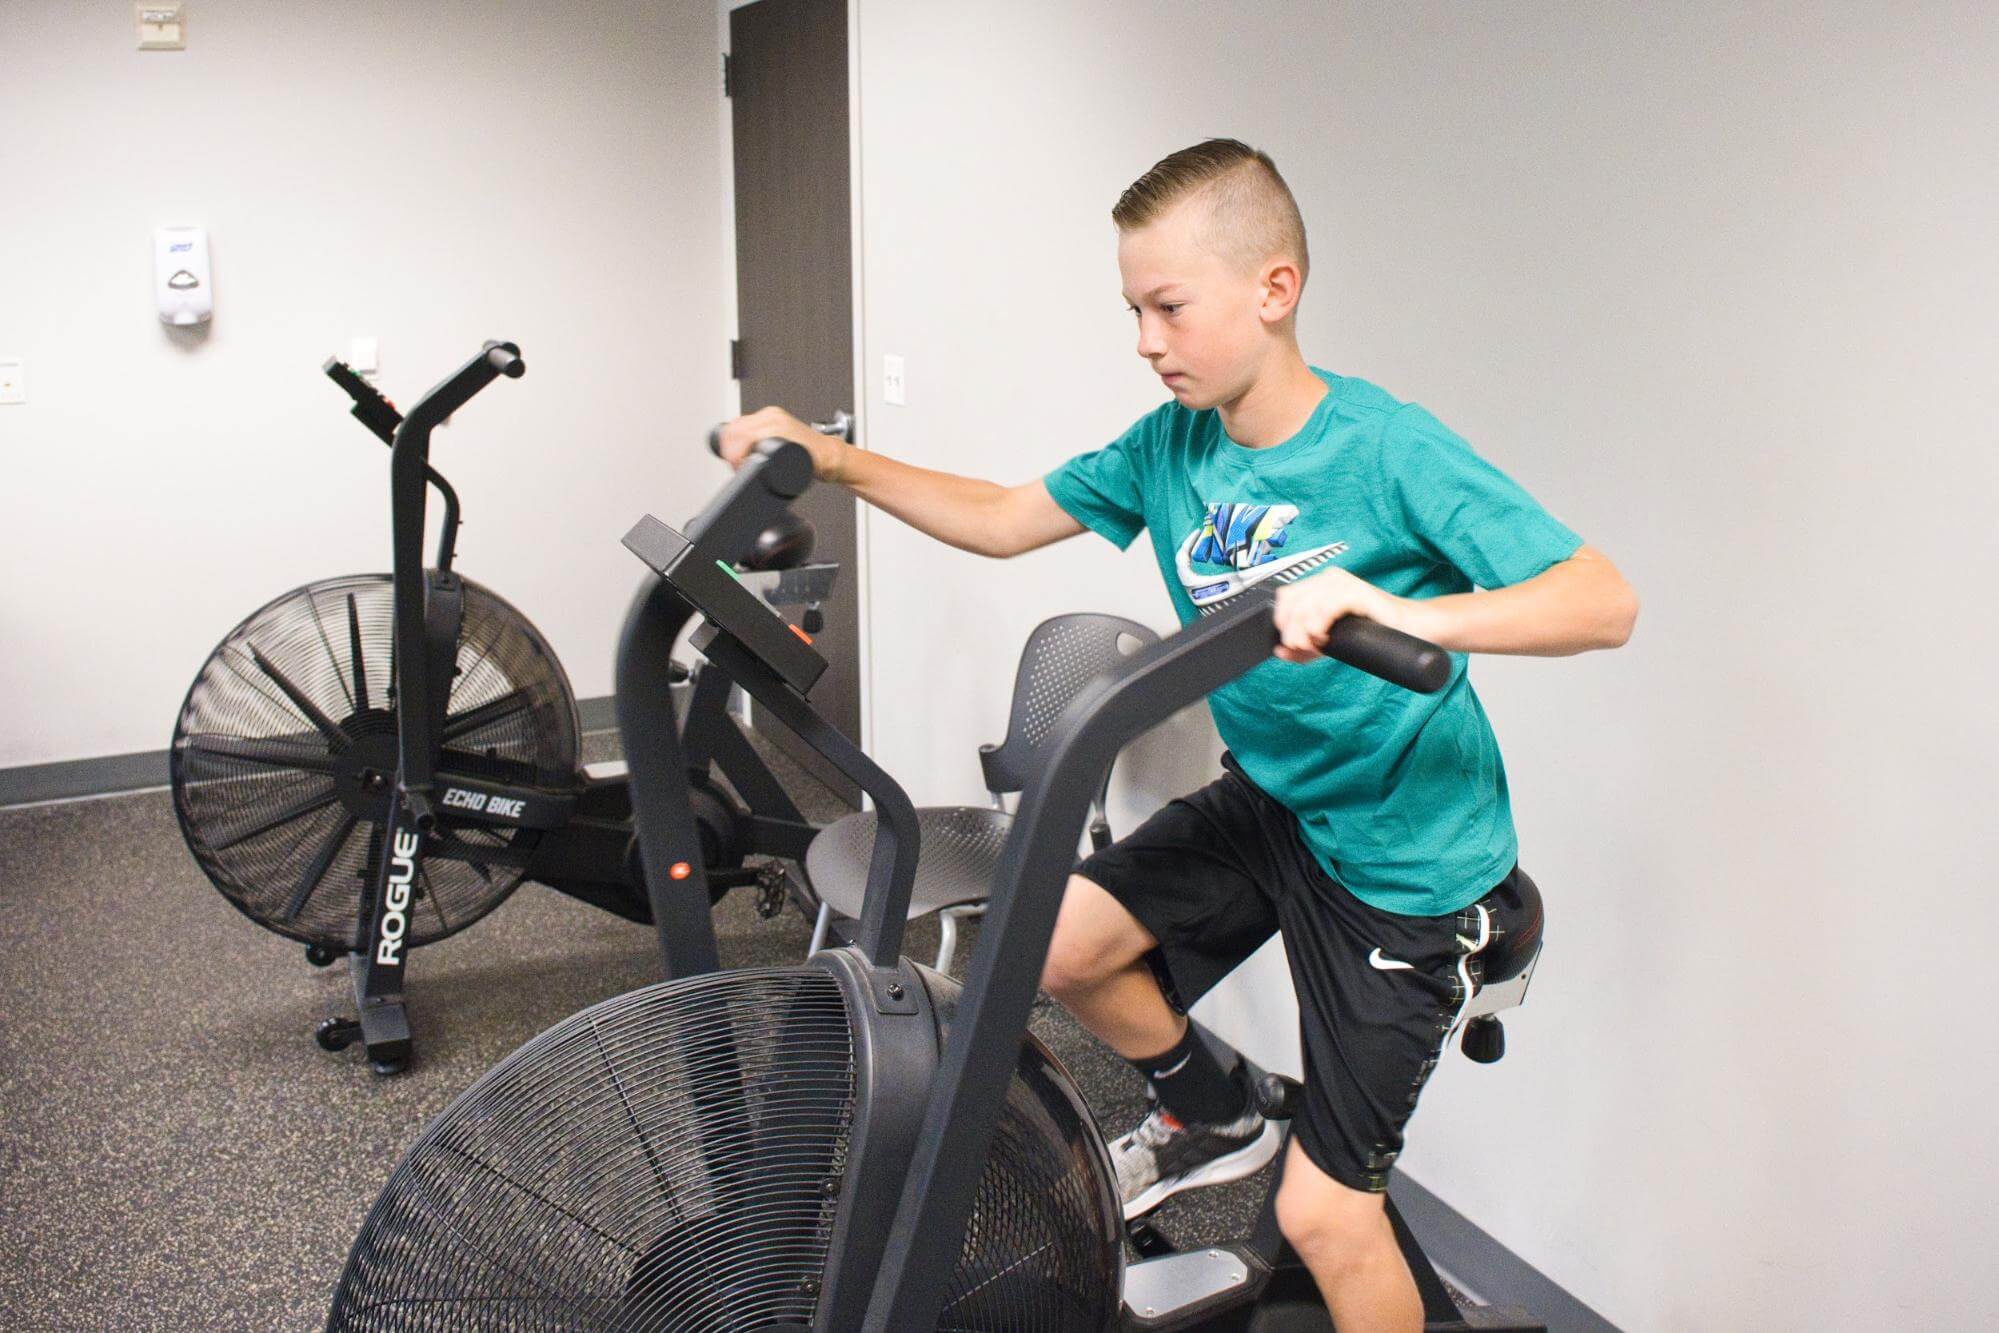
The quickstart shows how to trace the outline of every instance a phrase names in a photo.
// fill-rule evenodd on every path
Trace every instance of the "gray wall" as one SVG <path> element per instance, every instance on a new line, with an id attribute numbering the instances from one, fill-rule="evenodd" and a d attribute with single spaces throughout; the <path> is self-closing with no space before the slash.
<path id="1" fill-rule="evenodd" d="M 583 8 L 478 3 L 286 5 L 211 0 L 190 7 L 186 52 L 139 53 L 131 5 L 10 4 L 0 48 L 0 123 L 8 127 L 0 202 L 0 354 L 27 358 L 29 402 L 0 408 L 0 699 L 0 767 L 163 747 L 188 680 L 226 629 L 267 599 L 306 579 L 387 567 L 387 451 L 360 430 L 317 367 L 359 333 L 381 338 L 384 390 L 405 405 L 492 336 L 517 339 L 530 366 L 526 379 L 496 385 L 435 439 L 433 454 L 464 495 L 463 569 L 511 599 L 552 638 L 581 696 L 607 693 L 615 628 L 641 571 L 616 540 L 647 507 L 677 523 L 720 475 L 699 441 L 735 401 L 727 379 L 721 133 L 715 7 L 598 0 Z M 210 229 L 217 317 L 205 339 L 168 332 L 152 311 L 152 228 L 185 222 Z"/>
<path id="2" fill-rule="evenodd" d="M 1018 482 L 1109 438 L 1159 399 L 1119 300 L 1108 209 L 1122 187 L 1165 151 L 1214 133 L 1269 147 L 1299 194 L 1316 254 L 1300 332 L 1311 359 L 1423 401 L 1624 566 L 1646 603 L 1637 638 L 1623 653 L 1566 661 L 1478 661 L 1473 670 L 1508 757 L 1526 860 L 1551 900 L 1551 950 L 1501 1066 L 1447 1062 L 1414 1122 L 1409 1172 L 1608 1317 L 1631 1329 L 1967 1327 L 1992 1228 L 1994 1064 L 1985 1032 L 1984 883 L 1993 862 L 1994 709 L 1979 677 L 1992 650 L 1995 335 L 1999 22 L 1988 5 L 1016 5 L 996 24 L 987 10 L 872 0 L 860 6 L 868 436 L 877 449 L 925 464 Z M 1004 567 L 950 552 L 877 515 L 871 519 L 874 735 L 880 759 L 926 801 L 976 794 L 975 743 L 999 735 L 1013 653 L 1035 619 L 1082 603 L 1167 618 L 1150 560 L 1086 537 Z M 1127 765 L 1129 812 L 1198 779 L 1206 738 L 1186 722 Z M 909 407 L 879 402 L 879 358 L 908 356 Z"/>

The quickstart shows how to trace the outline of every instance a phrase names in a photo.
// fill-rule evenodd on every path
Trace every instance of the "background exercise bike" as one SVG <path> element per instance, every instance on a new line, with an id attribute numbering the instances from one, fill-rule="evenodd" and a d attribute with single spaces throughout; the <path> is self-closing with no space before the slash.
<path id="1" fill-rule="evenodd" d="M 1279 1236 L 1270 1197 L 1251 1237 L 1181 1250 L 1124 1229 L 1107 1148 L 1074 1082 L 1025 1025 L 1090 802 L 1118 749 L 1170 715 L 1268 659 L 1278 641 L 1265 588 L 1131 656 L 1079 695 L 1051 734 L 1006 841 L 966 985 L 897 956 L 916 859 L 914 810 L 897 784 L 814 714 L 797 684 L 810 664 L 769 614 L 754 606 L 705 606 L 717 579 L 684 537 L 647 518 L 625 543 L 711 621 L 704 651 L 874 797 L 881 818 L 856 942 L 791 967 L 686 976 L 596 1004 L 534 1038 L 473 1085 L 417 1138 L 369 1213 L 335 1292 L 329 1328 L 716 1330 L 991 1330 L 1330 1329 L 1314 1284 Z M 1450 679 L 1447 653 L 1382 626 L 1351 618 L 1334 626 L 1327 653 L 1409 688 L 1434 692 Z M 1387 1207 L 1434 1330 L 1543 1328 L 1519 1312 L 1455 1305 L 1391 1203 Z M 1538 925 L 1493 957 L 1466 1016 L 1516 1004 L 1541 946 Z M 802 448 L 766 442 L 737 476 L 811 472 Z"/>
<path id="2" fill-rule="evenodd" d="M 519 377 L 526 367 L 513 343 L 490 343 L 415 405 L 407 416 L 337 359 L 324 370 L 354 400 L 353 415 L 391 447 L 393 572 L 321 580 L 280 596 L 233 629 L 195 677 L 176 724 L 169 762 L 174 805 L 185 840 L 203 870 L 233 905 L 264 928 L 304 943 L 309 962 L 322 967 L 347 954 L 354 976 L 358 1017 L 322 1022 L 315 1036 L 330 1051 L 362 1038 L 377 1073 L 399 1072 L 411 1053 L 402 996 L 407 951 L 461 931 L 500 904 L 522 880 L 534 880 L 634 922 L 654 923 L 625 775 L 591 777 L 579 765 L 580 724 L 570 682 L 545 640 L 514 606 L 452 568 L 461 516 L 458 495 L 427 458 L 431 430 L 499 376 Z M 756 884 L 765 916 L 795 895 L 808 912 L 817 905 L 807 880 L 762 857 L 799 862 L 818 826 L 806 820 L 727 712 L 731 684 L 721 672 L 646 658 L 641 681 L 616 684 L 683 701 L 682 736 L 709 902 L 734 886 Z M 837 567 L 809 564 L 811 525 L 781 510 L 767 527 L 737 534 L 717 558 L 763 571 L 746 575 L 770 603 L 802 606 L 811 629 Z M 427 486 L 437 489 L 443 508 L 434 566 L 422 566 Z M 625 628 L 629 637 L 643 610 L 643 594 Z"/>

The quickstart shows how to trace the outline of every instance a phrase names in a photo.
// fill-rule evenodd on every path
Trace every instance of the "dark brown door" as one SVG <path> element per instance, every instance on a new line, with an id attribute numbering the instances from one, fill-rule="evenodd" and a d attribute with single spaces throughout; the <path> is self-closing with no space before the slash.
<path id="1" fill-rule="evenodd" d="M 728 78 L 733 136 L 739 366 L 744 411 L 775 404 L 810 422 L 830 422 L 837 411 L 853 409 L 847 0 L 759 0 L 731 12 Z M 844 489 L 815 486 L 798 508 L 817 528 L 816 558 L 840 563 L 840 574 L 816 644 L 831 665 L 810 695 L 816 709 L 849 738 L 859 742 L 858 571 L 855 567 L 855 501 Z M 857 801 L 859 792 L 773 722 L 770 733 L 849 800 Z"/>

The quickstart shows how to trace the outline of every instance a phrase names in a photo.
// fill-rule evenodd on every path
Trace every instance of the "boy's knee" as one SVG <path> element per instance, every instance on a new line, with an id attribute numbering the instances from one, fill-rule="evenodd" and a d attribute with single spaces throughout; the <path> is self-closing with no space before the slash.
<path id="1" fill-rule="evenodd" d="M 1390 1253 L 1400 1256 L 1380 1195 L 1347 1187 L 1325 1175 L 1294 1149 L 1291 1161 L 1287 1161 L 1274 1206 L 1281 1234 L 1315 1272 L 1342 1272 L 1383 1260 Z"/>
<path id="2" fill-rule="evenodd" d="M 1100 886 L 1080 875 L 1071 875 L 1050 945 L 1041 980 L 1041 988 L 1060 1001 L 1089 990 L 1129 964 L 1134 941 L 1125 938 L 1113 919 L 1107 923 L 1103 903 L 1114 902 Z"/>

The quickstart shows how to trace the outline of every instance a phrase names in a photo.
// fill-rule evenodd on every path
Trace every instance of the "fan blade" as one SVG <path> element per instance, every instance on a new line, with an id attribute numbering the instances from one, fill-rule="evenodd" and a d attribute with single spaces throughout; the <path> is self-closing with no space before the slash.
<path id="1" fill-rule="evenodd" d="M 322 742 L 295 740 L 277 737 L 251 738 L 204 733 L 187 737 L 187 748 L 202 755 L 241 761 L 277 769 L 290 769 L 330 775 L 335 769 L 335 759 Z"/>
<path id="2" fill-rule="evenodd" d="M 338 797 L 329 791 L 284 808 L 250 828 L 223 841 L 211 844 L 211 850 L 218 852 L 225 851 L 336 802 Z"/>
<path id="3" fill-rule="evenodd" d="M 349 813 L 334 832 L 324 841 L 281 913 L 280 919 L 286 923 L 293 922 L 323 880 L 335 857 L 359 822 L 357 816 Z"/>
<path id="4" fill-rule="evenodd" d="M 429 875 L 428 865 L 419 867 L 419 878 L 424 890 L 424 897 L 429 903 L 446 934 L 451 933 L 451 925 L 443 910 Z"/>
<path id="5" fill-rule="evenodd" d="M 477 689 L 475 682 L 479 680 L 479 669 L 501 643 L 501 635 L 492 631 L 494 627 L 486 627 L 479 642 L 477 654 L 468 662 L 462 661 L 462 654 L 473 642 L 468 636 L 470 631 L 461 626 L 461 636 L 458 646 L 460 657 L 454 677 L 452 693 L 455 697 L 460 688 Z"/>
<path id="6" fill-rule="evenodd" d="M 531 699 L 527 690 L 516 690 L 493 700 L 447 719 L 442 732 L 443 740 L 448 742 L 525 711 L 531 707 Z"/>
<path id="7" fill-rule="evenodd" d="M 312 624 L 326 654 L 329 666 L 343 693 L 347 695 L 348 711 L 355 711 L 358 706 L 354 701 L 330 640 L 325 622 L 325 618 L 321 613 L 315 593 L 309 591 L 306 600 L 312 616 Z"/>
<path id="8" fill-rule="evenodd" d="M 287 697 L 306 719 L 323 734 L 342 748 L 351 745 L 351 737 L 322 711 L 286 676 L 255 647 L 248 649 L 255 664 Z"/>
<path id="9" fill-rule="evenodd" d="M 365 711 L 369 705 L 366 672 L 356 598 L 350 592 L 346 598 L 346 605 L 352 675 L 352 689 L 356 711 Z"/>

